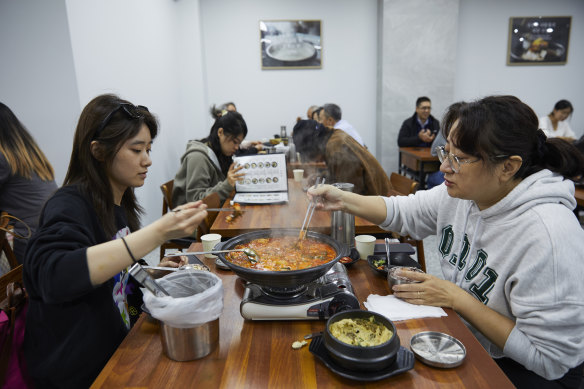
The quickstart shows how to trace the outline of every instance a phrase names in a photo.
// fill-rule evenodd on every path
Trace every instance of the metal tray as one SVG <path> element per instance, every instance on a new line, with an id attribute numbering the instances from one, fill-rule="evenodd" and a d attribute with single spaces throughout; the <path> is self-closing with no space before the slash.
<path id="1" fill-rule="evenodd" d="M 452 368 L 461 365 L 465 358 L 466 354 L 466 350 L 463 344 L 457 339 L 449 335 L 439 332 L 428 331 L 421 332 L 413 336 L 410 341 L 410 347 L 416 357 L 425 364 L 436 367 L 445 368 Z"/>

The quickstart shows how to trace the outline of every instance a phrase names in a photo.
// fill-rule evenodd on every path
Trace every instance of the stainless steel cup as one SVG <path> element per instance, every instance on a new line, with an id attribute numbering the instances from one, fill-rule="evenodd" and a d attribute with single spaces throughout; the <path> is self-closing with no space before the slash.
<path id="1" fill-rule="evenodd" d="M 192 328 L 178 328 L 172 327 L 161 322 L 160 326 L 163 351 L 170 359 L 177 361 L 188 361 L 204 357 L 210 353 L 218 346 L 219 340 L 219 318 Z"/>
<path id="2" fill-rule="evenodd" d="M 355 239 L 355 219 L 354 215 L 341 211 L 333 211 L 331 217 L 331 237 L 340 242 L 345 244 L 350 248 L 355 247 L 354 237 Z M 335 183 L 333 185 L 342 190 L 352 192 L 354 188 L 354 184 L 350 183 Z"/>

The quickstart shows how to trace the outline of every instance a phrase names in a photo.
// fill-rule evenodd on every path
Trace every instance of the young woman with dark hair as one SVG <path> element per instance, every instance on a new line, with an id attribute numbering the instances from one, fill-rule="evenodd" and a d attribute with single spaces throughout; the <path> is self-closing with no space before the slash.
<path id="1" fill-rule="evenodd" d="M 192 233 L 206 216 L 205 207 L 200 202 L 187 204 L 139 230 L 139 216 L 142 211 L 136 200 L 133 189 L 143 185 L 151 163 L 150 154 L 152 142 L 158 131 L 156 119 L 145 107 L 134 105 L 113 95 L 102 95 L 93 99 L 82 111 L 74 137 L 72 154 L 64 185 L 47 202 L 41 214 L 38 229 L 29 242 L 23 269 L 24 283 L 30 298 L 27 315 L 24 347 L 29 372 L 39 387 L 89 387 L 125 336 L 130 327 L 131 318 L 138 315 L 140 305 L 132 306 L 128 300 L 139 295 L 138 285 L 134 284 L 126 271 L 134 262 L 167 240 L 187 236 Z M 166 257 L 159 266 L 178 267 L 184 260 L 177 264 Z"/>
<path id="2" fill-rule="evenodd" d="M 567 120 L 573 113 L 573 105 L 567 100 L 560 100 L 555 105 L 552 111 L 547 115 L 539 118 L 539 128 L 543 130 L 547 137 L 558 137 L 570 141 L 575 140 L 576 136 L 569 123 Z"/>
<path id="3" fill-rule="evenodd" d="M 236 167 L 233 162 L 233 157 L 247 134 L 247 125 L 239 112 L 223 111 L 221 115 L 217 116 L 208 136 L 200 140 L 192 140 L 188 142 L 185 153 L 181 158 L 181 166 L 174 179 L 174 185 L 172 197 L 174 205 L 179 205 L 191 201 L 200 200 L 214 192 L 218 193 L 222 204 L 234 189 L 236 181 L 245 175 L 239 172 L 243 167 Z"/>
<path id="4" fill-rule="evenodd" d="M 54 172 L 50 163 L 33 138 L 16 116 L 5 104 L 0 103 L 0 210 L 5 212 L 22 220 L 26 225 L 16 222 L 14 226 L 16 235 L 27 236 L 28 232 L 27 225 L 33 233 L 38 225 L 38 220 L 42 207 L 47 199 L 57 188 L 54 178 Z M 14 239 L 14 253 L 19 262 L 23 262 L 27 239 Z"/>
<path id="5" fill-rule="evenodd" d="M 444 280 L 427 274 L 406 272 L 408 277 L 421 282 L 393 287 L 394 295 L 411 303 L 453 308 L 469 325 L 476 337 L 517 387 L 534 388 L 555 387 L 578 388 L 581 383 L 584 358 L 584 282 L 584 263 L 581 257 L 584 250 L 584 232 L 572 211 L 576 205 L 573 178 L 584 174 L 584 158 L 570 143 L 557 139 L 548 139 L 538 127 L 538 119 L 532 109 L 513 96 L 492 96 L 453 108 L 455 120 L 445 131 L 447 143 L 438 153 L 446 184 L 410 196 L 384 197 L 364 197 L 329 186 L 309 189 L 309 197 L 320 196 L 324 199 L 319 208 L 329 210 L 343 210 L 374 222 L 383 228 L 421 239 L 432 234 L 440 235 L 435 250 L 439 253 Z"/>

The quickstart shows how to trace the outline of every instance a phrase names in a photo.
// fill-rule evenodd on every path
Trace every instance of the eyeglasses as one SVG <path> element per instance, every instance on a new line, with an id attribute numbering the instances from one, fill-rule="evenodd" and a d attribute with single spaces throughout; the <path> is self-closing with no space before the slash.
<path id="1" fill-rule="evenodd" d="M 453 154 L 447 152 L 444 146 L 437 146 L 436 149 L 438 158 L 441 164 L 446 160 L 448 160 L 450 168 L 455 172 L 453 173 L 459 173 L 462 164 L 468 164 L 480 161 L 480 157 L 474 160 L 466 159 L 462 159 Z"/>
<path id="2" fill-rule="evenodd" d="M 145 117 L 144 113 L 139 111 L 144 111 L 149 112 L 148 108 L 141 105 L 135 106 L 129 103 L 122 103 L 109 113 L 101 123 L 98 129 L 95 133 L 94 138 L 97 138 L 108 124 L 111 119 L 115 113 L 121 110 L 126 113 L 127 116 L 132 119 L 141 119 Z"/>

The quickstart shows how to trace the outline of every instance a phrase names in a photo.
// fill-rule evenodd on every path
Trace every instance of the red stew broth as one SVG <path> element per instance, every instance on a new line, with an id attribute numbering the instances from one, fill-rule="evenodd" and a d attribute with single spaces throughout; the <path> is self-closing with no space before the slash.
<path id="1" fill-rule="evenodd" d="M 285 237 L 278 237 L 262 238 L 253 240 L 244 244 L 239 244 L 232 248 L 237 249 L 251 248 L 259 255 L 259 259 L 257 263 L 251 263 L 243 252 L 232 252 L 226 255 L 226 259 L 239 266 L 254 269 L 269 271 L 283 271 L 304 269 L 318 266 L 327 263 L 334 259 L 337 255 L 335 249 L 328 244 L 309 238 L 299 241 L 297 236 L 287 236 Z"/>

